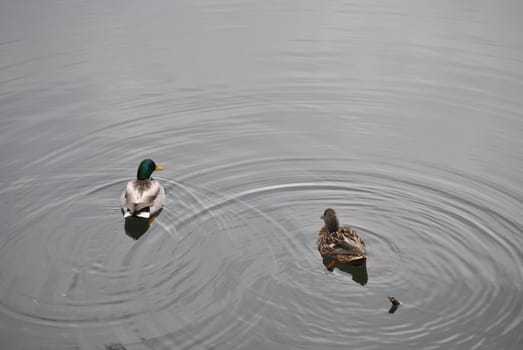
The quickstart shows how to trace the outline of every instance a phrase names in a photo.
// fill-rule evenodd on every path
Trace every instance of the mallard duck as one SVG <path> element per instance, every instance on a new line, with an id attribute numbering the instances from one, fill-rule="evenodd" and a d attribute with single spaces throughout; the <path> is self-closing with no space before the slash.
<path id="1" fill-rule="evenodd" d="M 326 267 L 330 270 L 338 263 L 347 263 L 354 262 L 367 258 L 366 254 L 365 243 L 364 241 L 353 228 L 346 226 L 340 226 L 338 218 L 334 209 L 327 208 L 321 218 L 326 224 L 320 229 L 316 242 L 320 253 L 323 257 L 327 257 L 333 260 Z"/>
<path id="2" fill-rule="evenodd" d="M 149 219 L 150 224 L 163 208 L 165 201 L 165 191 L 162 185 L 157 181 L 151 178 L 152 173 L 156 170 L 163 170 L 163 166 L 156 165 L 154 161 L 150 159 L 143 159 L 140 164 L 137 171 L 137 179 L 128 182 L 121 196 L 121 212 L 125 218 L 132 217 Z"/>

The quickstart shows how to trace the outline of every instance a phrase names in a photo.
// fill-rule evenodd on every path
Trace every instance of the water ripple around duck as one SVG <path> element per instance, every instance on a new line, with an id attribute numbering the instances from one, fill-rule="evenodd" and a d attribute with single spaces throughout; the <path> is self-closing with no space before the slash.
<path id="1" fill-rule="evenodd" d="M 211 190 L 207 187 L 192 187 L 191 194 L 199 198 L 199 209 L 182 222 L 181 231 L 186 231 L 198 217 L 218 228 L 205 239 L 213 241 L 213 235 L 223 235 L 212 248 L 219 257 L 208 271 L 200 266 L 199 277 L 206 271 L 213 282 L 213 292 L 233 295 L 216 311 L 230 322 L 245 323 L 253 327 L 260 325 L 286 337 L 259 340 L 267 346 L 282 346 L 295 339 L 294 347 L 321 346 L 327 336 L 330 344 L 342 345 L 349 336 L 364 343 L 371 334 L 361 335 L 362 329 L 372 328 L 387 339 L 399 337 L 404 345 L 422 347 L 427 341 L 460 342 L 476 345 L 486 340 L 469 336 L 488 322 L 488 332 L 513 332 L 518 317 L 512 305 L 519 300 L 520 285 L 507 281 L 506 276 L 515 274 L 522 275 L 520 265 L 523 258 L 517 248 L 518 242 L 510 242 L 505 235 L 512 236 L 520 224 L 491 205 L 489 198 L 521 206 L 521 201 L 506 190 L 480 179 L 463 184 L 460 174 L 437 170 L 437 174 L 412 176 L 417 172 L 404 173 L 399 169 L 390 172 L 374 169 L 368 164 L 360 164 L 354 172 L 334 172 L 318 181 L 314 173 L 296 175 L 296 169 L 303 169 L 311 159 L 267 159 L 219 167 L 185 176 L 196 182 L 207 183 L 208 177 L 221 179 L 212 185 L 222 191 Z M 332 206 L 365 237 L 369 248 L 368 285 L 363 287 L 351 280 L 350 275 L 337 271 L 331 275 L 326 275 L 315 247 L 314 236 L 321 222 L 309 218 L 319 216 L 324 206 Z M 388 294 L 397 295 L 403 302 L 400 319 L 392 323 L 382 315 L 386 312 Z M 207 336 L 218 344 L 232 334 L 223 331 Z M 489 306 L 488 301 L 502 294 L 506 296 L 506 305 Z M 275 163 L 281 164 L 278 182 L 272 173 L 260 169 L 275 169 Z M 180 335 L 175 332 L 152 341 L 171 341 Z M 347 320 L 352 327 L 330 321 L 346 319 L 348 309 L 351 315 Z M 238 319 L 239 310 L 254 310 L 246 315 Z M 201 339 L 201 332 L 194 332 L 189 339 Z M 240 168 L 243 179 L 235 175 Z M 460 325 L 462 333 L 452 331 Z M 183 333 L 187 336 L 191 331 L 184 328 Z M 200 245 L 195 250 L 200 251 L 205 248 Z"/>
<path id="2" fill-rule="evenodd" d="M 99 204 L 119 216 L 115 201 L 124 183 L 124 179 L 104 181 L 94 173 L 78 176 L 77 183 L 99 183 L 78 192 L 75 184 L 62 185 L 60 177 L 46 179 L 48 186 L 55 186 L 64 193 L 60 200 L 43 207 L 29 207 L 31 222 L 51 213 L 60 213 L 51 227 L 46 227 L 41 239 L 59 243 L 27 252 L 33 265 L 23 265 L 51 276 L 44 284 L 19 280 L 4 270 L 1 281 L 11 297 L 1 303 L 2 310 L 16 319 L 42 326 L 90 327 L 133 325 L 146 343 L 165 348 L 177 344 L 187 349 L 197 343 L 203 347 L 234 343 L 239 347 L 250 345 L 307 347 L 337 344 L 342 345 L 348 337 L 363 346 L 371 335 L 366 329 L 408 346 L 422 346 L 436 339 L 475 345 L 488 340 L 469 337 L 480 327 L 498 334 L 512 333 L 523 322 L 513 305 L 520 301 L 521 281 L 507 280 L 507 276 L 523 276 L 519 237 L 522 225 L 515 216 L 523 204 L 517 193 L 484 179 L 465 177 L 458 173 L 424 166 L 430 173 L 383 163 L 378 167 L 360 160 L 299 158 L 286 159 L 265 158 L 208 167 L 188 172 L 175 181 L 167 177 L 159 177 L 169 194 L 166 208 L 145 238 L 134 243 L 124 235 L 107 234 L 113 230 L 122 231 L 121 223 L 109 220 L 95 210 Z M 321 225 L 319 217 L 325 207 L 335 207 L 342 221 L 355 227 L 366 240 L 368 247 L 368 283 L 363 287 L 343 272 L 326 273 L 314 243 L 315 235 Z M 22 234 L 2 241 L 3 258 L 17 263 L 22 246 L 31 246 L 32 235 Z M 91 216 L 71 219 L 60 209 L 81 201 Z M 403 303 L 394 322 L 386 317 L 388 294 L 396 295 Z M 354 171 L 334 169 L 327 173 L 315 170 L 348 160 L 353 164 Z M 14 191 L 38 189 L 31 179 L 20 179 Z M 73 240 L 60 226 L 67 222 L 79 233 Z M 489 306 L 489 300 L 504 295 L 504 305 Z M 276 335 L 269 340 L 255 329 L 264 329 Z M 143 331 L 145 325 L 155 328 L 155 336 Z M 163 330 L 157 323 L 169 322 L 172 326 Z M 256 335 L 251 341 L 241 340 L 245 334 Z"/>

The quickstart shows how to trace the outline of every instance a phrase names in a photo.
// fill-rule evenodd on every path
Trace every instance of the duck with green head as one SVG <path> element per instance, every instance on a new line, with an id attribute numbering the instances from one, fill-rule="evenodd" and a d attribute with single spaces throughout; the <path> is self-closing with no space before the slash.
<path id="1" fill-rule="evenodd" d="M 148 219 L 152 222 L 162 209 L 165 203 L 165 191 L 163 187 L 158 181 L 154 180 L 151 176 L 154 171 L 163 170 L 163 166 L 156 165 L 154 161 L 150 159 L 143 159 L 140 164 L 137 171 L 137 178 L 128 182 L 121 196 L 121 211 L 124 218 L 133 217 Z"/>
<path id="2" fill-rule="evenodd" d="M 355 263 L 367 258 L 366 253 L 365 241 L 358 235 L 355 229 L 348 226 L 340 226 L 338 218 L 334 209 L 328 208 L 321 217 L 325 224 L 320 230 L 316 241 L 320 254 L 324 257 L 330 258 L 331 260 L 327 267 L 330 271 L 337 263 Z"/>

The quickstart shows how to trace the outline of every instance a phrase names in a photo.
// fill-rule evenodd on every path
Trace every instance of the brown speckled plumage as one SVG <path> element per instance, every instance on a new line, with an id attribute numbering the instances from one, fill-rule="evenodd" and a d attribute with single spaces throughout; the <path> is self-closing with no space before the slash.
<path id="1" fill-rule="evenodd" d="M 317 238 L 317 243 L 318 249 L 321 255 L 335 260 L 339 262 L 344 263 L 367 258 L 366 253 L 366 249 L 364 241 L 353 228 L 346 226 L 339 226 L 339 222 L 334 210 L 329 208 L 325 212 L 321 218 L 325 221 L 325 225 L 321 229 Z"/>

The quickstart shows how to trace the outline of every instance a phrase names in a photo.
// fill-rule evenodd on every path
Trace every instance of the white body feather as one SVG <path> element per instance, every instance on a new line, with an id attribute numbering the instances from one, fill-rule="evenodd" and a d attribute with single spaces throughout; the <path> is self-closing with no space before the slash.
<path id="1" fill-rule="evenodd" d="M 125 218 L 133 215 L 144 218 L 148 218 L 162 209 L 165 203 L 165 191 L 162 185 L 157 181 L 153 179 L 149 179 L 145 180 L 132 180 L 128 182 L 121 196 L 121 211 Z M 149 211 L 141 211 L 149 206 Z"/>

